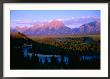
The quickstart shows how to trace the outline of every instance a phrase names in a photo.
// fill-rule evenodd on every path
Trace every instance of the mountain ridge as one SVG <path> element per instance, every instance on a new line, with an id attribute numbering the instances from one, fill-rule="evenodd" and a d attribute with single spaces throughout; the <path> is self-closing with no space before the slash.
<path id="1" fill-rule="evenodd" d="M 99 21 L 95 21 L 87 23 L 82 25 L 78 28 L 73 28 L 73 29 L 66 26 L 64 24 L 62 21 L 54 20 L 52 20 L 52 21 L 48 23 L 45 23 L 41 24 L 43 23 L 34 25 L 31 27 L 24 27 L 26 26 L 22 27 L 18 27 L 18 25 L 15 29 L 11 29 L 11 32 L 17 32 L 15 31 L 23 33 L 27 35 L 33 36 L 38 35 L 52 35 L 56 34 L 54 35 L 67 34 L 91 34 L 100 33 L 100 22 Z"/>

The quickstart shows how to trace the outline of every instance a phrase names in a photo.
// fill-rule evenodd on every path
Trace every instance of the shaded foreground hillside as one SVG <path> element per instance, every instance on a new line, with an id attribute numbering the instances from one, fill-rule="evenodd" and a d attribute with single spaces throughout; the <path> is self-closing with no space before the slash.
<path id="1" fill-rule="evenodd" d="M 10 40 L 11 38 L 10 45 L 10 68 L 13 69 L 100 69 L 100 36 L 98 35 L 60 35 L 58 36 L 54 35 L 46 36 L 38 37 L 40 36 L 32 37 L 28 37 L 25 35 L 19 32 L 17 33 L 11 33 Z"/>

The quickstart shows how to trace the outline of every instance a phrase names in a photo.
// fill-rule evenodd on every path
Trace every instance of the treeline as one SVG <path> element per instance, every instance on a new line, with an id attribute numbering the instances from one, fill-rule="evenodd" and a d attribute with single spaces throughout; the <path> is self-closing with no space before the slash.
<path id="1" fill-rule="evenodd" d="M 94 54 L 100 54 L 100 40 L 99 39 L 95 40 L 92 39 L 92 37 L 82 37 L 74 38 L 70 37 L 72 38 L 53 38 L 55 39 L 51 38 L 47 38 L 40 40 L 36 41 L 39 42 L 41 45 L 42 43 L 42 48 L 44 48 L 44 52 L 49 51 L 47 50 L 54 52 L 56 51 L 56 53 L 61 51 L 62 52 L 69 54 L 70 52 L 70 54 L 73 53 L 77 52 L 78 54 L 80 51 L 80 54 L 85 53 L 86 55 L 90 53 L 91 55 L 91 53 Z M 45 44 L 48 46 L 43 45 Z"/>

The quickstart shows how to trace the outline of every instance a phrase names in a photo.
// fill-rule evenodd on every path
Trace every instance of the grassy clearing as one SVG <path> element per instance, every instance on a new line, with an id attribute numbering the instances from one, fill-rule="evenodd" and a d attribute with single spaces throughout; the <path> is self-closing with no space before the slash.
<path id="1" fill-rule="evenodd" d="M 55 41 L 55 39 L 60 38 L 77 38 L 86 37 L 90 37 L 94 40 L 96 40 L 94 41 L 100 40 L 100 35 L 51 35 L 47 36 L 32 36 L 28 37 L 35 41 L 39 42 L 42 41 L 46 42 L 47 41 Z"/>

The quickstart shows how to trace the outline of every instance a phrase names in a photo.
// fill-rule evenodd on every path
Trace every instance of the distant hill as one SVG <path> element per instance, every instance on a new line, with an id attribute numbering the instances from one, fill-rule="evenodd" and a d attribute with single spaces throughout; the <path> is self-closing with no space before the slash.
<path id="1" fill-rule="evenodd" d="M 24 27 L 26 26 L 22 27 L 18 27 L 18 25 L 15 29 L 11 29 L 11 33 L 12 32 L 18 31 L 23 33 L 27 35 L 33 36 L 40 35 L 55 35 L 70 34 L 96 34 L 94 33 L 99 34 L 100 32 L 100 22 L 98 21 L 91 22 L 86 24 L 84 24 L 78 28 L 74 28 L 72 29 L 64 25 L 62 21 L 54 20 L 48 23 L 35 24 L 31 27 Z"/>
<path id="2" fill-rule="evenodd" d="M 16 38 L 28 38 L 25 34 L 18 32 L 11 32 L 11 37 Z"/>

